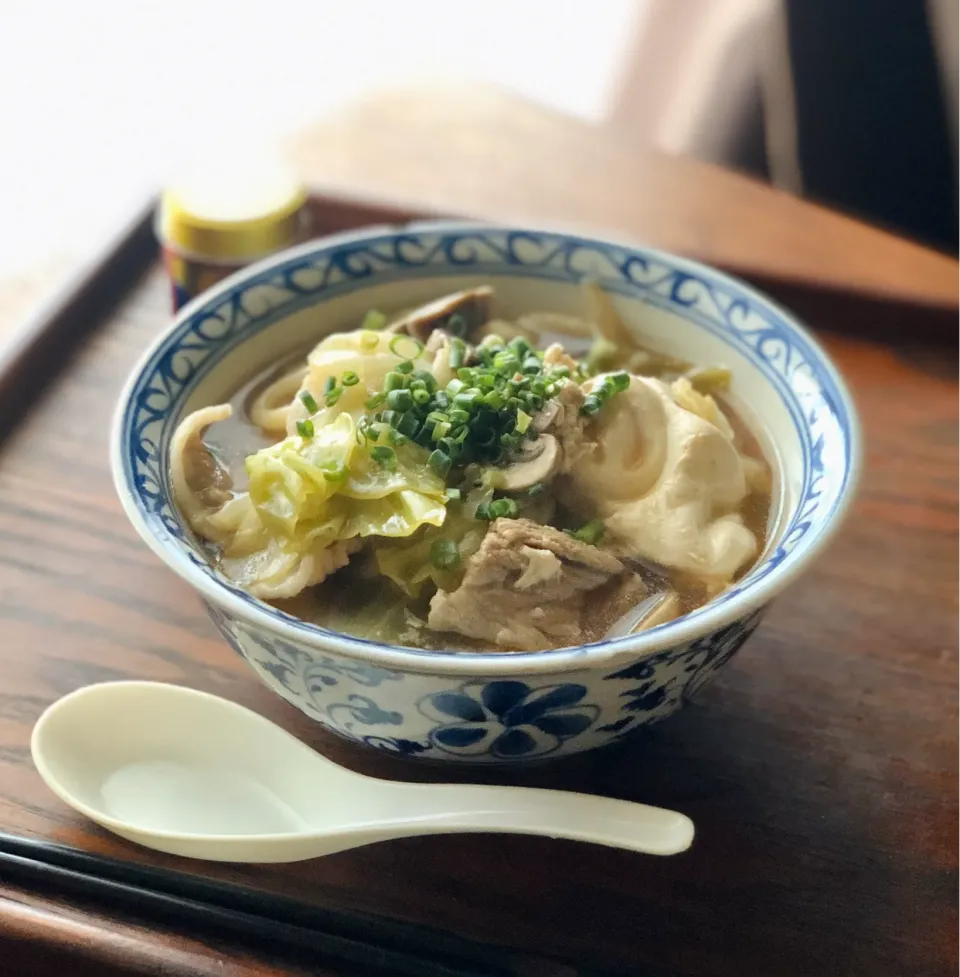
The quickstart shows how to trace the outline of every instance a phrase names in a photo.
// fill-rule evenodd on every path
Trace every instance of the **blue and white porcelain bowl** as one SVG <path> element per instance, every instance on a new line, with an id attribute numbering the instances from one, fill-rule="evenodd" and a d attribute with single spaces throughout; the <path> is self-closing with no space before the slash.
<path id="1" fill-rule="evenodd" d="M 236 274 L 187 306 L 141 360 L 123 392 L 112 436 L 112 461 L 116 486 L 127 514 L 143 538 L 172 569 L 195 588 L 222 634 L 267 686 L 303 712 L 342 736 L 380 750 L 437 760 L 511 762 L 570 754 L 603 746 L 676 711 L 729 660 L 758 625 L 768 603 L 807 567 L 838 527 L 854 492 L 860 457 L 858 424 L 848 392 L 825 353 L 793 317 L 744 284 L 696 263 L 646 248 L 544 231 L 436 222 L 398 229 L 372 229 L 311 242 Z M 763 557 L 732 589 L 694 613 L 640 635 L 550 652 L 473 654 L 425 652 L 353 638 L 296 620 L 238 589 L 211 567 L 173 503 L 167 457 L 177 421 L 197 407 L 222 401 L 255 372 L 337 328 L 353 328 L 368 309 L 399 310 L 467 285 L 494 283 L 501 315 L 546 309 L 574 314 L 581 312 L 578 282 L 589 275 L 616 296 L 623 315 L 656 349 L 699 363 L 731 367 L 738 399 L 759 427 L 779 480 L 779 515 Z"/>

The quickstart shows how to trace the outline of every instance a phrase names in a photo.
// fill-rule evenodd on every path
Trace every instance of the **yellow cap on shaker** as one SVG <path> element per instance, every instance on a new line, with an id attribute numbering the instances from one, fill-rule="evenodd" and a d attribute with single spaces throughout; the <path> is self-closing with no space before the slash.
<path id="1" fill-rule="evenodd" d="M 233 271 L 274 252 L 297 243 L 305 236 L 306 187 L 293 170 L 278 159 L 261 155 L 248 155 L 240 160 L 203 162 L 196 164 L 170 184 L 163 193 L 156 221 L 156 228 L 173 288 L 175 309 Z"/>

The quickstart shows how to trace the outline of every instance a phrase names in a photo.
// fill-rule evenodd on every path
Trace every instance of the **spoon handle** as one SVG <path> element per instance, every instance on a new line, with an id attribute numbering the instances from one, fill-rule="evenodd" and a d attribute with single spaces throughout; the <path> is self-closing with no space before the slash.
<path id="1" fill-rule="evenodd" d="M 668 855 L 682 852 L 690 846 L 694 833 L 693 821 L 681 813 L 642 804 L 586 794 L 546 789 L 469 785 L 428 785 L 398 784 L 390 792 L 391 836 L 464 832 L 488 832 L 542 835 L 611 846 L 649 854 Z"/>

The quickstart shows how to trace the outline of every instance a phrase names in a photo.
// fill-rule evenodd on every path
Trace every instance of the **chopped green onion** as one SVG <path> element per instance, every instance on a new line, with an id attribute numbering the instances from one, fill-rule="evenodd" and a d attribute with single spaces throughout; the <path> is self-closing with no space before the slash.
<path id="1" fill-rule="evenodd" d="M 605 527 L 602 519 L 594 519 L 577 530 L 564 530 L 571 537 L 587 544 L 595 545 L 600 542 L 604 534 Z"/>
<path id="2" fill-rule="evenodd" d="M 533 375 L 541 373 L 542 365 L 539 359 L 535 356 L 528 356 L 522 363 L 522 372 L 525 374 L 531 374 Z"/>
<path id="3" fill-rule="evenodd" d="M 345 371 L 341 378 L 341 382 L 343 386 L 348 387 L 353 386 L 359 383 L 359 375 L 353 371 Z"/>
<path id="4" fill-rule="evenodd" d="M 475 519 L 483 521 L 488 521 L 491 519 L 490 510 L 490 503 L 486 502 L 482 502 L 477 505 L 475 513 Z"/>
<path id="5" fill-rule="evenodd" d="M 466 353 L 466 345 L 462 340 L 454 336 L 450 339 L 449 364 L 452 369 L 458 369 L 464 365 Z"/>
<path id="6" fill-rule="evenodd" d="M 470 390 L 456 395 L 453 402 L 456 408 L 470 412 L 473 411 L 479 399 L 479 393 Z"/>
<path id="7" fill-rule="evenodd" d="M 397 464 L 397 458 L 396 453 L 393 448 L 383 445 L 377 445 L 370 449 L 370 454 L 373 459 L 380 467 L 391 471 L 396 470 Z"/>
<path id="8" fill-rule="evenodd" d="M 616 391 L 621 392 L 625 391 L 629 387 L 631 380 L 630 375 L 625 372 L 621 372 L 612 375 L 610 379 L 613 383 Z"/>
<path id="9" fill-rule="evenodd" d="M 402 434 L 409 438 L 414 438 L 417 434 L 420 428 L 420 423 L 417 418 L 413 413 L 405 413 L 399 420 L 396 425 L 396 429 Z"/>
<path id="10" fill-rule="evenodd" d="M 408 411 L 413 407 L 414 401 L 413 395 L 410 390 L 402 389 L 396 389 L 389 392 L 387 396 L 387 405 L 394 410 L 401 411 Z"/>
<path id="11" fill-rule="evenodd" d="M 452 436 L 444 436 L 437 443 L 437 447 L 449 455 L 454 462 L 462 450 L 461 444 L 456 441 Z"/>
<path id="12" fill-rule="evenodd" d="M 583 404 L 580 408 L 579 413 L 584 416 L 592 416 L 598 413 L 603 406 L 601 400 L 594 394 L 590 394 L 585 399 Z"/>
<path id="13" fill-rule="evenodd" d="M 308 419 L 296 421 L 296 428 L 297 432 L 302 438 L 307 439 L 312 438 L 315 432 L 312 420 Z"/>
<path id="14" fill-rule="evenodd" d="M 331 482 L 342 482 L 347 477 L 347 470 L 344 464 L 333 464 L 326 467 L 321 466 L 321 470 L 323 474 L 324 479 Z"/>
<path id="15" fill-rule="evenodd" d="M 445 329 L 454 337 L 462 337 L 466 335 L 468 323 L 465 317 L 457 313 L 453 313 L 447 320 Z"/>
<path id="16" fill-rule="evenodd" d="M 474 442 L 480 447 L 489 447 L 496 443 L 497 439 L 496 432 L 491 428 L 474 432 Z"/>
<path id="17" fill-rule="evenodd" d="M 370 310 L 365 315 L 362 323 L 361 328 L 365 330 L 378 331 L 383 329 L 387 323 L 387 316 L 381 312 L 374 310 Z"/>
<path id="18" fill-rule="evenodd" d="M 326 394 L 325 400 L 326 406 L 331 407 L 337 403 L 343 394 L 344 388 L 342 387 L 335 387 L 333 390 Z"/>
<path id="19" fill-rule="evenodd" d="M 464 341 L 467 323 L 454 316 L 448 319 L 446 340 L 452 377 L 441 389 L 429 369 L 416 369 L 416 359 L 425 349 L 418 340 L 403 333 L 389 339 L 390 350 L 402 359 L 385 376 L 378 392 L 369 391 L 368 412 L 385 405 L 383 425 L 431 452 L 434 468 L 446 476 L 452 467 L 474 464 L 501 466 L 528 441 L 538 437 L 533 421 L 548 399 L 555 397 L 572 374 L 578 383 L 586 379 L 581 366 L 545 365 L 543 354 L 521 335 L 505 344 L 502 338 L 490 336 L 474 347 Z M 628 374 L 603 377 L 587 397 L 581 411 L 588 416 L 595 413 L 630 380 Z M 509 504 L 494 506 L 493 513 L 509 512 L 513 507 Z M 373 423 L 381 423 L 381 415 L 373 414 Z M 468 356 L 475 357 L 474 365 L 466 366 Z M 396 444 L 389 430 L 386 437 Z M 344 382 L 339 391 L 351 385 Z"/>
<path id="20" fill-rule="evenodd" d="M 300 399 L 306 409 L 311 414 L 318 413 L 319 407 L 316 401 L 309 391 L 304 390 L 300 394 Z"/>
<path id="21" fill-rule="evenodd" d="M 494 368 L 501 371 L 506 374 L 513 374 L 520 369 L 520 360 L 512 354 L 508 353 L 499 353 L 494 357 L 493 362 Z"/>
<path id="22" fill-rule="evenodd" d="M 442 570 L 451 570 L 457 568 L 460 563 L 460 555 L 456 542 L 450 539 L 440 538 L 435 540 L 431 545 L 429 553 L 430 562 L 436 568 Z"/>
<path id="23" fill-rule="evenodd" d="M 519 508 L 517 502 L 511 498 L 502 498 L 492 501 L 489 505 L 489 516 L 491 519 L 500 518 L 516 518 L 519 513 Z"/>
<path id="24" fill-rule="evenodd" d="M 427 460 L 428 466 L 436 473 L 442 477 L 444 477 L 448 474 L 451 467 L 451 459 L 446 453 L 439 449 L 435 449 L 430 455 Z"/>
<path id="25" fill-rule="evenodd" d="M 391 339 L 389 345 L 390 352 L 404 360 L 413 360 L 420 356 L 424 348 L 423 343 L 411 336 L 402 334 L 398 334 Z M 406 352 L 402 349 L 406 345 Z M 410 352 L 411 348 L 415 351 Z"/>
<path id="26" fill-rule="evenodd" d="M 325 381 L 323 391 L 324 395 L 328 395 L 335 389 L 336 385 L 336 378 L 333 376 L 328 376 Z"/>
<path id="27" fill-rule="evenodd" d="M 375 331 L 364 330 L 360 335 L 360 347 L 362 351 L 369 352 L 376 350 L 379 344 L 379 337 Z"/>
<path id="28" fill-rule="evenodd" d="M 392 427 L 387 433 L 387 440 L 388 444 L 398 447 L 402 446 L 407 443 L 409 439 L 404 435 Z"/>

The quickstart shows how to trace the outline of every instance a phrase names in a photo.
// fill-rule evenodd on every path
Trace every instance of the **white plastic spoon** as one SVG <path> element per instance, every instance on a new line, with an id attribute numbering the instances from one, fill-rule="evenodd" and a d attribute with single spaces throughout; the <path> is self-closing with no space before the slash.
<path id="1" fill-rule="evenodd" d="M 147 682 L 117 682 L 87 686 L 49 706 L 34 727 L 31 745 L 34 762 L 45 783 L 68 805 L 119 836 L 163 852 L 206 860 L 261 863 L 303 860 L 375 842 L 416 835 L 467 832 L 507 832 L 567 838 L 664 856 L 688 849 L 694 834 L 693 822 L 680 813 L 624 801 L 562 791 L 474 785 L 427 785 L 374 779 L 339 767 L 261 716 L 227 700 L 178 686 Z"/>

